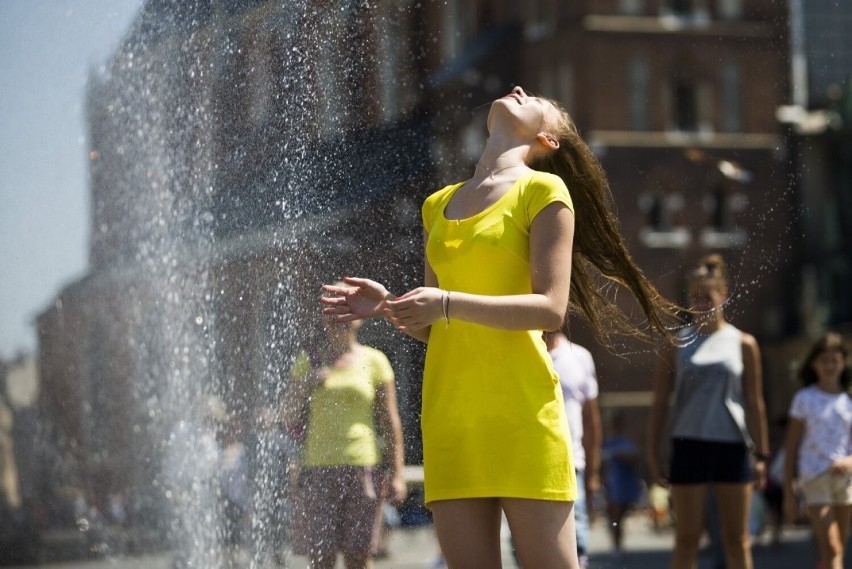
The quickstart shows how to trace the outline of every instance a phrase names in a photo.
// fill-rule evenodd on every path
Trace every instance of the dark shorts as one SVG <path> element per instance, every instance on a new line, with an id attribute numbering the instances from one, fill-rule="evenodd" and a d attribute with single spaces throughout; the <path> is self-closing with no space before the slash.
<path id="1" fill-rule="evenodd" d="M 298 555 L 324 556 L 339 553 L 355 555 L 368 555 L 375 547 L 380 529 L 381 511 L 385 477 L 380 467 L 336 466 L 307 468 L 301 472 L 295 501 L 293 547 L 294 552 Z"/>
<path id="2" fill-rule="evenodd" d="M 669 480 L 671 484 L 689 484 L 728 483 L 743 484 L 749 482 L 754 478 L 748 449 L 744 443 L 733 443 L 674 438 L 672 444 Z"/>

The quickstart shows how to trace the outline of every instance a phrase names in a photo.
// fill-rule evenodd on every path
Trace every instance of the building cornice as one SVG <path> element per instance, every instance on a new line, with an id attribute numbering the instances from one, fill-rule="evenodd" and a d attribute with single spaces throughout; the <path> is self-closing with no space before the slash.
<path id="1" fill-rule="evenodd" d="M 693 36 L 727 37 L 769 39 L 780 38 L 777 26 L 762 22 L 740 21 L 720 21 L 716 20 L 696 21 L 673 17 L 638 17 L 603 15 L 588 15 L 582 19 L 582 26 L 586 31 L 595 32 L 644 34 L 679 34 Z"/>
<path id="2" fill-rule="evenodd" d="M 770 133 L 739 133 L 656 131 L 627 131 L 594 130 L 587 132 L 587 140 L 592 148 L 609 147 L 666 148 L 708 148 L 719 149 L 724 148 L 754 150 L 770 150 L 774 151 L 782 147 L 783 139 L 780 134 Z"/>

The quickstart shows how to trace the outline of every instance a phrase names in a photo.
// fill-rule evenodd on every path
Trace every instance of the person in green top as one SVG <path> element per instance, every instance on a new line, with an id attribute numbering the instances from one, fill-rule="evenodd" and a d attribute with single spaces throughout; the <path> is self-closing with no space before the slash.
<path id="1" fill-rule="evenodd" d="M 501 566 L 500 522 L 505 512 L 522 566 L 540 569 L 578 567 L 573 512 L 576 484 L 561 390 L 541 333 L 563 327 L 569 307 L 586 318 L 602 341 L 610 343 L 612 333 L 644 334 L 614 303 L 616 284 L 631 290 L 649 323 L 647 328 L 671 338 L 668 326 L 677 308 L 661 297 L 632 261 L 620 236 L 605 173 L 568 115 L 555 101 L 530 95 L 517 87 L 492 103 L 487 120 L 489 138 L 471 179 L 441 189 L 427 198 L 422 209 L 425 245 L 425 285 L 396 298 L 379 282 L 361 278 L 344 278 L 344 286 L 326 285 L 325 313 L 342 322 L 384 316 L 400 331 L 428 344 L 423 381 L 422 416 L 426 502 L 432 511 L 439 543 L 449 568 L 488 568 Z"/>
<path id="2" fill-rule="evenodd" d="M 309 556 L 312 569 L 333 568 L 339 553 L 343 553 L 347 569 L 371 568 L 371 554 L 378 541 L 383 498 L 398 506 L 406 495 L 401 422 L 397 408 L 393 369 L 387 357 L 380 351 L 357 342 L 358 323 L 336 323 L 326 319 L 324 323 L 326 343 L 319 348 L 317 361 L 312 363 L 306 353 L 299 354 L 291 371 L 291 379 L 284 402 L 284 424 L 290 431 L 299 423 L 306 421 L 301 457 L 298 466 L 293 549 L 297 554 Z"/>

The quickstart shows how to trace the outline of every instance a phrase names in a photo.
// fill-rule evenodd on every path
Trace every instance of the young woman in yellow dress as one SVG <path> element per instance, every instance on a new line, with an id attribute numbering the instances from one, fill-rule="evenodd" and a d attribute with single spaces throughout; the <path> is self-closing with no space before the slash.
<path id="1" fill-rule="evenodd" d="M 551 100 L 530 96 L 519 87 L 492 103 L 487 121 L 489 137 L 472 179 L 445 187 L 427 198 L 422 209 L 425 244 L 425 285 L 396 298 L 375 280 L 344 278 L 345 286 L 325 286 L 325 313 L 343 321 L 384 316 L 402 332 L 427 343 L 423 389 L 422 420 L 426 501 L 432 511 L 439 543 L 450 569 L 501 567 L 500 531 L 501 511 L 506 514 L 522 567 L 577 568 L 573 507 L 576 485 L 562 395 L 541 331 L 562 327 L 569 305 L 584 316 L 604 340 L 612 331 L 640 332 L 605 295 L 607 282 L 625 286 L 633 293 L 653 329 L 669 335 L 665 324 L 674 307 L 662 299 L 633 263 L 620 237 L 605 174 L 566 112 Z"/>

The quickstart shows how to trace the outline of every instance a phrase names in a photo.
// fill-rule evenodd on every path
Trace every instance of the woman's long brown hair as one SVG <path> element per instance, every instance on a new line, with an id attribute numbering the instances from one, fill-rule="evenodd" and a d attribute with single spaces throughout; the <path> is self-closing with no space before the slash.
<path id="1" fill-rule="evenodd" d="M 614 336 L 625 335 L 643 337 L 649 340 L 655 331 L 670 341 L 674 338 L 675 324 L 680 323 L 679 313 L 682 309 L 662 296 L 645 276 L 633 260 L 621 235 L 612 195 L 602 166 L 580 135 L 569 115 L 557 102 L 550 100 L 560 113 L 559 124 L 551 126 L 560 144 L 559 149 L 529 163 L 530 168 L 558 175 L 565 182 L 574 203 L 576 221 L 571 269 L 569 313 L 578 313 L 588 322 L 597 339 L 603 344 L 612 347 Z M 647 328 L 636 324 L 616 304 L 615 297 L 619 287 L 626 287 L 636 299 L 647 320 Z"/>

